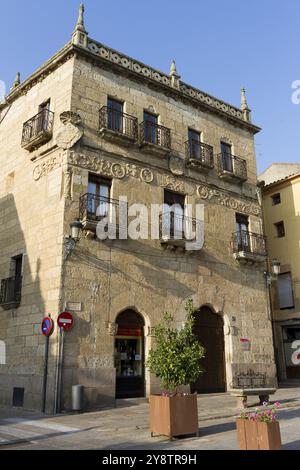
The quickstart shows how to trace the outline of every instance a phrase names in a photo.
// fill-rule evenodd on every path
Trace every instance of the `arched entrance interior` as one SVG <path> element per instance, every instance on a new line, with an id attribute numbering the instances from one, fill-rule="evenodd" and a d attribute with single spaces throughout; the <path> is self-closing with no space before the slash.
<path id="1" fill-rule="evenodd" d="M 116 378 L 116 398 L 126 398 L 141 397 L 145 396 L 144 347 L 144 321 L 141 315 L 132 310 L 127 310 L 119 314 L 116 320 L 118 327 L 117 334 L 115 338 L 115 356 Z"/>
<path id="2" fill-rule="evenodd" d="M 191 385 L 191 391 L 199 393 L 225 392 L 226 388 L 225 371 L 225 354 L 223 320 L 221 316 L 216 314 L 208 307 L 203 307 L 195 313 L 194 333 L 205 348 L 205 358 L 201 359 L 201 363 L 205 371 L 195 383 Z"/>

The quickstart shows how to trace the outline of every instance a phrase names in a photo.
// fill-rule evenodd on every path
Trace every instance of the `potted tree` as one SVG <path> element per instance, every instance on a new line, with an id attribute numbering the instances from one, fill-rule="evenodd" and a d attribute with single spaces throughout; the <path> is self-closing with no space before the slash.
<path id="1" fill-rule="evenodd" d="M 238 445 L 241 450 L 277 450 L 281 449 L 281 437 L 279 423 L 276 419 L 276 411 L 280 406 L 279 401 L 270 407 L 266 401 L 264 404 L 264 408 L 260 410 L 257 409 L 253 412 L 245 412 L 241 413 L 240 417 L 236 420 Z"/>
<path id="2" fill-rule="evenodd" d="M 187 314 L 184 326 L 179 330 L 173 327 L 173 316 L 166 312 L 161 322 L 154 327 L 155 347 L 150 350 L 148 359 L 146 364 L 150 372 L 160 379 L 162 391 L 161 395 L 150 395 L 150 425 L 151 435 L 155 434 L 166 435 L 170 438 L 174 436 L 198 433 L 198 422 L 197 395 L 183 392 L 179 390 L 180 387 L 187 386 L 196 381 L 203 370 L 200 363 L 201 358 L 204 357 L 204 349 L 198 341 L 193 332 L 194 317 L 193 301 L 189 300 L 185 307 Z"/>

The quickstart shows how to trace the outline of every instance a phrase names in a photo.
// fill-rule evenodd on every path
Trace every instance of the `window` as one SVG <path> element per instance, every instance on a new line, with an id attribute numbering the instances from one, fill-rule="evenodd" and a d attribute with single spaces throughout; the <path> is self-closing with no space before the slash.
<path id="1" fill-rule="evenodd" d="M 87 210 L 89 215 L 104 217 L 107 215 L 109 206 L 110 198 L 111 180 L 102 179 L 94 175 L 89 175 L 88 190 L 88 199 Z"/>
<path id="2" fill-rule="evenodd" d="M 221 146 L 222 164 L 222 169 L 226 171 L 233 172 L 232 150 L 232 149 L 231 145 L 224 142 L 221 142 Z"/>
<path id="3" fill-rule="evenodd" d="M 280 204 L 281 202 L 281 197 L 280 193 L 277 193 L 271 196 L 272 200 L 272 204 L 275 205 Z"/>
<path id="4" fill-rule="evenodd" d="M 284 223 L 285 222 L 281 221 L 279 222 L 275 224 L 274 223 L 277 235 L 278 238 L 284 237 L 285 236 L 285 232 Z"/>
<path id="5" fill-rule="evenodd" d="M 243 214 L 236 213 L 236 219 L 237 243 L 237 247 L 238 251 L 250 251 L 249 227 L 249 218 Z"/>
<path id="6" fill-rule="evenodd" d="M 158 131 L 157 127 L 158 123 L 158 116 L 154 114 L 144 111 L 144 137 L 147 142 L 155 144 L 158 144 Z"/>
<path id="7" fill-rule="evenodd" d="M 183 223 L 184 211 L 185 197 L 186 196 L 166 190 L 164 192 L 164 203 L 163 226 L 164 230 L 169 231 L 171 237 L 178 236 L 176 237 L 181 238 L 183 233 Z"/>
<path id="8" fill-rule="evenodd" d="M 49 121 L 50 117 L 49 113 L 50 109 L 50 99 L 39 105 L 38 114 L 38 121 L 37 125 L 38 129 L 37 130 L 38 132 L 43 131 L 47 131 L 49 127 Z"/>
<path id="9" fill-rule="evenodd" d="M 199 144 L 201 143 L 201 138 L 200 133 L 192 129 L 188 129 L 189 152 L 189 156 L 192 158 L 199 159 L 200 161 L 201 157 L 201 148 Z"/>
<path id="10" fill-rule="evenodd" d="M 282 309 L 287 309 L 294 308 L 294 299 L 292 281 L 292 277 L 290 272 L 286 272 L 288 273 L 283 273 L 278 275 L 278 280 L 277 284 L 278 294 L 279 308 Z"/>
<path id="11" fill-rule="evenodd" d="M 124 131 L 123 130 L 123 109 L 124 103 L 110 98 L 108 98 L 107 106 L 108 108 L 108 128 L 115 131 L 120 132 Z"/>

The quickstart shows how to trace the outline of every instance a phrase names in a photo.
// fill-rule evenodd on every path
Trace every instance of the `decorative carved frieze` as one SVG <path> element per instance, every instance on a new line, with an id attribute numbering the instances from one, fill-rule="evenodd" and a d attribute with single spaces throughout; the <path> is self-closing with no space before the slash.
<path id="1" fill-rule="evenodd" d="M 253 203 L 240 199 L 235 198 L 222 191 L 215 189 L 205 185 L 199 185 L 197 188 L 197 193 L 201 199 L 208 200 L 212 200 L 216 203 L 222 205 L 239 212 L 245 213 L 250 215 L 261 216 L 261 210 L 258 204 Z"/>
<path id="2" fill-rule="evenodd" d="M 181 157 L 170 156 L 169 161 L 169 168 L 172 173 L 177 176 L 183 175 L 184 173 L 185 167 L 185 163 L 184 159 L 180 158 Z"/>
<path id="3" fill-rule="evenodd" d="M 154 175 L 152 171 L 148 168 L 142 168 L 134 164 L 128 164 L 116 162 L 113 162 L 96 157 L 79 154 L 70 151 L 68 163 L 77 166 L 88 169 L 97 173 L 107 176 L 116 177 L 114 178 L 122 179 L 126 177 L 133 177 L 141 180 L 146 183 L 151 183 L 154 179 Z"/>
<path id="4" fill-rule="evenodd" d="M 173 177 L 169 175 L 163 175 L 162 178 L 161 182 L 161 186 L 172 191 L 183 193 L 185 193 L 185 187 L 184 182 Z"/>
<path id="5" fill-rule="evenodd" d="M 36 182 L 37 181 L 41 178 L 48 175 L 50 172 L 62 166 L 63 161 L 63 157 L 62 154 L 58 154 L 49 158 L 41 163 L 36 165 L 34 168 L 33 173 L 33 178 Z"/>

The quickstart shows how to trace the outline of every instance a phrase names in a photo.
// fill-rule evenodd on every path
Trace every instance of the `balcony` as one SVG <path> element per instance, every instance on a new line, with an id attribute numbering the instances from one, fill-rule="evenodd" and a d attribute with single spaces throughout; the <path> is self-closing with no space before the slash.
<path id="1" fill-rule="evenodd" d="M 5 310 L 13 309 L 17 308 L 20 304 L 21 300 L 21 289 L 22 281 L 20 277 L 20 279 L 10 278 L 1 280 L 0 288 L 0 306 Z"/>
<path id="2" fill-rule="evenodd" d="M 171 133 L 170 129 L 152 122 L 150 121 L 143 121 L 140 125 L 140 148 L 145 151 L 154 155 L 161 156 L 167 155 L 171 150 Z"/>
<path id="3" fill-rule="evenodd" d="M 267 256 L 266 247 L 266 238 L 262 235 L 246 231 L 239 231 L 232 234 L 232 245 L 234 257 L 238 261 L 251 264 L 263 262 L 265 261 Z"/>
<path id="4" fill-rule="evenodd" d="M 107 140 L 115 143 L 123 145 L 128 146 L 134 143 L 138 138 L 138 123 L 137 118 L 128 114 L 119 111 L 105 106 L 101 108 L 100 113 L 100 135 Z"/>
<path id="5" fill-rule="evenodd" d="M 119 232 L 119 201 L 109 198 L 93 194 L 94 193 L 87 193 L 80 197 L 80 202 L 79 217 L 85 231 L 95 237 L 97 224 L 105 218 L 108 218 L 109 228 L 110 231 L 117 236 Z"/>
<path id="6" fill-rule="evenodd" d="M 44 109 L 28 121 L 24 123 L 22 137 L 21 146 L 27 150 L 32 151 L 49 141 L 52 137 L 53 121 L 54 117 L 54 113 L 47 109 Z"/>
<path id="7" fill-rule="evenodd" d="M 187 242 L 192 242 L 196 240 L 196 235 L 197 227 L 200 222 L 197 219 L 184 216 L 183 214 L 177 214 L 174 212 L 167 212 L 160 214 L 159 223 L 159 233 L 160 243 L 163 245 L 168 245 L 174 247 L 181 247 L 185 248 Z"/>
<path id="8" fill-rule="evenodd" d="M 195 167 L 204 172 L 207 172 L 214 167 L 213 147 L 207 144 L 191 139 L 186 142 L 185 143 L 187 163 L 188 166 Z"/>
<path id="9" fill-rule="evenodd" d="M 246 161 L 243 159 L 228 153 L 220 153 L 218 156 L 218 172 L 220 178 L 230 182 L 243 182 L 247 180 L 247 168 Z"/>

